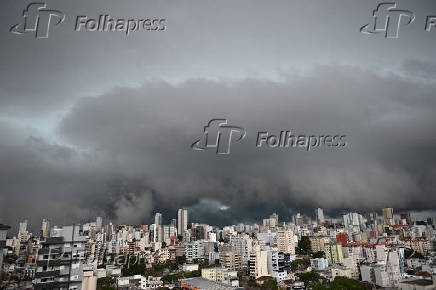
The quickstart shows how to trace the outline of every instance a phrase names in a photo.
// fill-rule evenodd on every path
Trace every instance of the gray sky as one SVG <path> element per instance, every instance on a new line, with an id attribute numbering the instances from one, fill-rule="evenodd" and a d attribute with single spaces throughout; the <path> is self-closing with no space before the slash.
<path id="1" fill-rule="evenodd" d="M 398 8 L 413 11 L 417 17 L 411 25 L 401 27 L 399 39 L 387 39 L 380 35 L 366 35 L 359 32 L 359 28 L 371 21 L 372 12 L 379 2 L 350 0 L 221 1 L 113 1 L 47 1 L 48 8 L 62 11 L 67 16 L 62 25 L 51 27 L 49 38 L 36 40 L 31 34 L 17 35 L 8 32 L 11 26 L 23 21 L 22 12 L 30 1 L 3 0 L 0 11 L 0 134 L 0 222 L 15 225 L 19 219 L 27 218 L 37 225 L 43 216 L 59 223 L 70 223 L 101 215 L 118 222 L 140 223 L 149 222 L 152 211 L 161 210 L 170 218 L 175 217 L 175 209 L 182 206 L 189 207 L 197 220 L 217 224 L 259 219 L 276 209 L 283 216 L 321 206 L 333 215 L 348 207 L 364 211 L 390 205 L 398 209 L 431 210 L 435 208 L 436 138 L 433 132 L 436 121 L 436 64 L 435 60 L 436 31 L 424 31 L 426 16 L 436 14 L 436 4 L 433 0 L 397 1 Z M 350 144 L 342 151 L 321 149 L 311 152 L 295 149 L 260 150 L 254 146 L 256 131 L 291 130 L 308 134 L 346 134 Z M 230 156 L 217 156 L 210 152 L 194 152 L 189 145 L 199 138 L 207 121 L 216 117 L 229 119 L 230 124 L 245 127 L 248 138 L 233 147 Z M 101 14 L 109 14 L 114 18 L 165 18 L 167 29 L 163 31 L 137 31 L 127 36 L 121 32 L 74 32 L 75 17 L 81 15 L 96 18 Z"/>

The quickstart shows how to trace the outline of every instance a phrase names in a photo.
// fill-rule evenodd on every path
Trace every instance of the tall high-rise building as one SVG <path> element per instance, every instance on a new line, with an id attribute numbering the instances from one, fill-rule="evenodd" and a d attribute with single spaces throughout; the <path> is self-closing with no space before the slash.
<path id="1" fill-rule="evenodd" d="M 97 217 L 96 220 L 96 229 L 97 231 L 101 231 L 102 227 L 102 217 Z"/>
<path id="2" fill-rule="evenodd" d="M 277 227 L 279 222 L 279 218 L 277 214 L 275 213 L 273 213 L 270 217 L 270 225 L 274 227 Z"/>
<path id="3" fill-rule="evenodd" d="M 203 241 L 193 241 L 195 242 L 187 243 L 185 245 L 185 255 L 187 260 L 191 262 L 195 259 L 200 259 L 204 258 L 204 252 L 205 242 Z"/>
<path id="4" fill-rule="evenodd" d="M 28 222 L 26 219 L 24 222 L 20 222 L 19 225 L 19 234 L 23 234 L 27 232 L 27 226 Z"/>
<path id="5" fill-rule="evenodd" d="M 363 217 L 361 214 L 355 213 L 350 213 L 343 215 L 343 219 L 344 225 L 346 227 L 357 227 L 363 224 Z"/>
<path id="6" fill-rule="evenodd" d="M 292 255 L 281 252 L 275 250 L 269 249 L 268 251 L 267 249 L 268 261 L 268 272 L 270 276 L 274 277 L 278 277 L 283 274 L 288 273 L 291 271 L 291 257 Z"/>
<path id="7" fill-rule="evenodd" d="M 2 224 L 0 224 L 0 276 L 2 275 L 3 263 L 3 250 L 6 246 L 7 231 L 11 228 L 10 227 Z"/>
<path id="8" fill-rule="evenodd" d="M 36 264 L 37 268 L 35 275 L 35 280 L 34 289 L 82 289 L 83 269 L 83 262 L 85 254 L 85 244 L 88 237 L 82 235 L 81 226 L 66 226 L 53 232 L 51 237 L 46 239 L 42 244 L 42 248 L 38 251 Z"/>
<path id="9" fill-rule="evenodd" d="M 160 213 L 156 213 L 155 216 L 155 225 L 162 225 L 162 214 Z"/>
<path id="10" fill-rule="evenodd" d="M 294 255 L 295 253 L 295 243 L 293 231 L 290 229 L 279 229 L 277 232 L 276 237 L 278 250 L 284 253 L 286 253 Z"/>
<path id="11" fill-rule="evenodd" d="M 44 219 L 43 219 L 41 227 L 41 237 L 45 239 L 46 238 L 49 236 L 50 229 L 50 225 L 48 220 Z"/>
<path id="12" fill-rule="evenodd" d="M 342 244 L 338 242 L 332 242 L 324 245 L 324 249 L 329 265 L 338 264 L 344 263 L 343 262 L 343 257 Z"/>
<path id="13" fill-rule="evenodd" d="M 243 267 L 242 256 L 237 253 L 233 250 L 227 250 L 219 253 L 219 257 L 220 265 L 230 270 L 238 270 L 236 271 L 242 270 Z"/>
<path id="14" fill-rule="evenodd" d="M 252 252 L 250 253 L 249 266 L 249 270 L 250 278 L 255 279 L 265 276 L 268 276 L 268 253 L 266 250 L 262 250 L 260 246 L 256 245 L 255 247 L 254 245 Z"/>
<path id="15" fill-rule="evenodd" d="M 311 244 L 311 249 L 312 253 L 315 253 L 320 251 L 324 251 L 324 245 L 330 241 L 329 237 L 323 236 L 311 236 L 313 237 L 309 237 Z"/>
<path id="16" fill-rule="evenodd" d="M 375 227 L 377 227 L 378 223 L 378 214 L 375 212 L 371 212 L 369 213 L 368 213 L 366 217 L 367 217 L 367 222 L 371 225 Z"/>
<path id="17" fill-rule="evenodd" d="M 393 212 L 393 208 L 383 208 L 382 213 L 383 211 L 383 218 L 384 224 L 394 224 Z"/>
<path id="18" fill-rule="evenodd" d="M 402 213 L 404 214 L 400 214 L 400 218 L 403 223 L 407 225 L 412 225 L 412 220 L 410 214 L 406 213 Z"/>
<path id="19" fill-rule="evenodd" d="M 248 235 L 244 234 L 239 236 L 231 237 L 230 244 L 234 249 L 237 254 L 241 255 L 242 258 L 242 262 L 245 264 L 249 261 L 250 255 L 253 245 L 253 239 Z"/>
<path id="20" fill-rule="evenodd" d="M 188 226 L 188 210 L 186 209 L 180 209 L 178 210 L 177 227 L 178 235 L 181 236 L 183 236 L 184 232 L 187 230 Z"/>
<path id="21" fill-rule="evenodd" d="M 311 225 L 312 223 L 312 219 L 310 217 L 303 215 L 302 215 L 299 213 L 297 213 L 293 218 L 294 223 L 297 225 L 302 226 L 306 224 L 307 225 Z"/>
<path id="22" fill-rule="evenodd" d="M 319 225 L 323 224 L 325 222 L 324 218 L 323 209 L 319 208 L 318 207 L 315 211 L 316 220 L 318 224 Z"/>
<path id="23" fill-rule="evenodd" d="M 155 215 L 154 238 L 154 242 L 162 242 L 163 240 L 163 235 L 162 218 L 162 214 L 160 213 L 156 213 Z"/>

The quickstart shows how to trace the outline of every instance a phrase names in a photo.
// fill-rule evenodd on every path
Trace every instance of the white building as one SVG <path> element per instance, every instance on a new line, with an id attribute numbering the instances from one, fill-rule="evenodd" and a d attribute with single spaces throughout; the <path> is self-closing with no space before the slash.
<path id="1" fill-rule="evenodd" d="M 153 241 L 156 242 L 162 242 L 163 240 L 163 235 L 162 218 L 162 214 L 160 213 L 156 213 L 155 215 L 154 232 L 154 237 Z"/>
<path id="2" fill-rule="evenodd" d="M 118 288 L 124 289 L 126 288 L 131 289 L 129 288 L 149 289 L 147 285 L 147 278 L 140 275 L 133 275 L 135 276 L 121 277 L 117 278 L 117 282 Z"/>
<path id="3" fill-rule="evenodd" d="M 344 266 L 336 265 L 335 266 L 331 268 L 332 277 L 332 281 L 333 280 L 338 276 L 346 277 L 351 279 L 352 278 L 351 269 L 348 268 Z"/>
<path id="4" fill-rule="evenodd" d="M 323 270 L 327 269 L 329 265 L 328 264 L 328 260 L 324 258 L 316 258 L 314 259 L 310 259 L 310 261 L 311 267 L 315 270 Z"/>
<path id="5" fill-rule="evenodd" d="M 185 272 L 189 272 L 196 271 L 199 269 L 199 264 L 185 264 L 182 266 L 182 270 Z"/>
<path id="6" fill-rule="evenodd" d="M 287 256 L 287 261 L 290 265 L 290 258 L 289 254 L 286 254 L 285 253 L 273 250 L 269 250 L 267 251 L 268 255 L 268 259 L 267 263 L 268 267 L 268 271 L 269 275 L 273 277 L 279 282 L 292 279 L 291 278 L 291 277 L 285 268 L 285 255 Z"/>
<path id="7" fill-rule="evenodd" d="M 184 236 L 185 231 L 187 231 L 188 221 L 188 210 L 186 209 L 180 209 L 178 210 L 177 229 L 178 235 Z"/>
<path id="8" fill-rule="evenodd" d="M 359 275 L 359 273 L 357 263 L 355 256 L 349 256 L 351 257 L 344 258 L 343 261 L 343 265 L 351 270 L 351 274 L 352 278 L 357 279 L 358 279 Z"/>
<path id="9" fill-rule="evenodd" d="M 252 250 L 253 244 L 252 238 L 247 235 L 242 235 L 240 236 L 232 237 L 230 241 L 230 245 L 234 248 L 235 252 L 241 256 L 242 257 L 242 261 L 244 264 L 248 263 L 249 257 L 250 259 L 250 254 Z"/>
<path id="10" fill-rule="evenodd" d="M 268 269 L 268 253 L 266 250 L 262 250 L 259 245 L 255 245 L 250 255 L 249 266 L 250 277 L 254 279 L 261 278 L 259 277 L 265 276 L 269 276 Z"/>
<path id="11" fill-rule="evenodd" d="M 319 225 L 323 224 L 325 222 L 324 217 L 323 210 L 321 208 L 317 208 L 315 211 L 316 220 L 318 224 Z"/>
<path id="12" fill-rule="evenodd" d="M 187 243 L 185 246 L 185 254 L 187 261 L 192 261 L 195 259 L 203 259 L 204 257 L 204 242 L 202 241 L 193 241 L 195 242 Z"/>
<path id="13" fill-rule="evenodd" d="M 295 253 L 295 243 L 293 231 L 290 229 L 280 229 L 277 231 L 276 240 L 278 250 L 282 252 L 287 253 L 294 255 Z"/>
<path id="14" fill-rule="evenodd" d="M 209 242 L 216 242 L 217 240 L 217 236 L 215 232 L 209 232 L 208 234 L 208 238 Z"/>

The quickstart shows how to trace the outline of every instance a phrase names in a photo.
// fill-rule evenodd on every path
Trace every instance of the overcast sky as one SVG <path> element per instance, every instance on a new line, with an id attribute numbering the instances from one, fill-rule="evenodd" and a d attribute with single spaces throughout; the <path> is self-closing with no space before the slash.
<path id="1" fill-rule="evenodd" d="M 219 225 L 257 220 L 276 211 L 287 221 L 296 212 L 312 213 L 314 207 L 323 207 L 331 217 L 349 209 L 367 211 L 391 205 L 398 212 L 409 210 L 434 212 L 436 204 L 436 133 L 436 29 L 427 33 L 424 28 L 427 15 L 436 15 L 436 4 L 433 0 L 397 1 L 398 9 L 412 10 L 416 17 L 412 24 L 401 27 L 399 39 L 387 39 L 380 35 L 367 35 L 359 32 L 360 27 L 370 22 L 378 1 L 357 0 L 215 1 L 203 0 L 47 1 L 47 8 L 62 11 L 67 16 L 62 24 L 50 27 L 49 39 L 37 39 L 31 34 L 16 35 L 8 32 L 12 25 L 23 22 L 22 12 L 30 1 L 2 0 L 0 13 L 0 222 L 14 225 L 26 217 L 34 227 L 44 217 L 58 224 L 87 221 L 99 215 L 118 223 L 150 223 L 152 214 L 157 211 L 163 212 L 165 220 L 176 217 L 176 208 L 190 207 L 193 220 Z M 306 152 L 297 148 L 268 150 L 254 147 L 257 131 L 268 131 L 278 134 L 283 129 L 308 134 L 347 134 L 348 146 L 342 150 L 323 149 Z M 218 156 L 210 151 L 194 151 L 189 146 L 201 136 L 203 128 L 211 118 L 227 118 L 230 124 L 246 128 L 247 138 L 233 146 L 230 156 Z M 122 32 L 74 32 L 76 16 L 82 15 L 97 19 L 100 14 L 108 14 L 114 18 L 166 18 L 166 31 L 136 31 L 127 36 Z"/>

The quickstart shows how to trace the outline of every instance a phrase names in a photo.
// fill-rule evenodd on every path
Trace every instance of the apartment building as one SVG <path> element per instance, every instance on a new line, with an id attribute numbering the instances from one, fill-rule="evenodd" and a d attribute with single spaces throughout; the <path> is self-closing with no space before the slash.
<path id="1" fill-rule="evenodd" d="M 83 236 L 82 231 L 80 226 L 67 226 L 56 230 L 50 237 L 45 239 L 42 243 L 42 248 L 38 250 L 37 261 L 37 269 L 35 275 L 35 280 L 34 289 L 82 290 L 83 268 L 83 262 L 85 255 L 85 244 L 88 236 Z"/>

